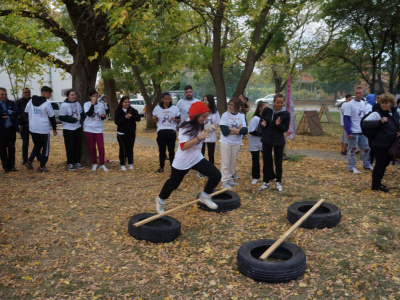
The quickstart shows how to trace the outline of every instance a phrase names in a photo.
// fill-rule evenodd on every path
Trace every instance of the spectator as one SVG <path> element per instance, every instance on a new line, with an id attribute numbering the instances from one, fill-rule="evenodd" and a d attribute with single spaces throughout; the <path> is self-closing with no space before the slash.
<path id="1" fill-rule="evenodd" d="M 396 108 L 397 106 L 397 111 L 400 115 L 400 98 L 398 98 L 396 104 L 397 104 Z"/>
<path id="2" fill-rule="evenodd" d="M 80 103 L 76 101 L 76 95 L 75 91 L 71 89 L 66 92 L 67 99 L 62 103 L 60 109 L 59 114 L 59 118 L 63 125 L 63 132 L 64 142 L 66 150 L 67 160 L 67 170 L 72 171 L 76 169 L 85 169 L 80 163 L 81 155 L 81 125 L 80 120 L 85 116 L 82 109 Z"/>
<path id="3" fill-rule="evenodd" d="M 18 117 L 20 113 L 18 108 L 15 102 L 8 100 L 7 95 L 7 90 L 4 88 L 0 88 L 0 157 L 5 174 L 11 171 L 18 171 L 15 167 L 15 153 L 16 133 L 19 132 L 18 123 L 17 117 Z"/>
<path id="4" fill-rule="evenodd" d="M 196 102 L 200 101 L 193 96 L 193 89 L 191 85 L 186 85 L 184 88 L 184 97 L 179 100 L 177 104 L 177 108 L 179 109 L 180 113 L 181 121 L 180 119 L 180 126 L 183 122 L 187 121 L 188 117 L 189 110 L 192 104 Z"/>
<path id="5" fill-rule="evenodd" d="M 28 114 L 29 118 L 29 129 L 31 133 L 34 145 L 32 152 L 25 165 L 29 170 L 33 170 L 33 159 L 39 155 L 40 159 L 40 165 L 36 171 L 40 173 L 50 171 L 45 167 L 48 160 L 50 147 L 50 123 L 53 129 L 53 135 L 57 136 L 57 125 L 53 109 L 48 99 L 50 99 L 53 91 L 50 87 L 44 85 L 41 89 L 41 96 L 33 96 L 26 106 L 25 110 Z"/>
<path id="6" fill-rule="evenodd" d="M 20 135 L 22 140 L 22 160 L 23 160 L 22 164 L 25 165 L 28 159 L 29 138 L 30 134 L 29 129 L 29 117 L 27 113 L 25 111 L 26 106 L 31 99 L 31 92 L 29 88 L 24 88 L 22 97 L 16 101 L 17 106 L 20 112 L 20 114 L 18 120 L 19 127 L 20 131 Z M 39 161 L 39 156 L 38 159 Z"/>
<path id="7" fill-rule="evenodd" d="M 347 133 L 346 132 L 344 128 L 344 123 L 343 119 L 344 115 L 344 112 L 349 101 L 351 100 L 352 96 L 351 94 L 347 94 L 345 97 L 346 100 L 342 104 L 340 107 L 340 122 L 342 127 L 342 134 L 341 138 L 342 146 L 341 155 L 347 155 L 348 141 Z"/>

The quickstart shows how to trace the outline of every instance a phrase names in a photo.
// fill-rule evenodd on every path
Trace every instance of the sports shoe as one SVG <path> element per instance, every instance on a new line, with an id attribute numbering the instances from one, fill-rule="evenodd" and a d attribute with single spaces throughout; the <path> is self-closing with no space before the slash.
<path id="1" fill-rule="evenodd" d="M 349 172 L 357 173 L 361 173 L 357 168 L 353 167 L 352 169 L 349 169 Z"/>
<path id="2" fill-rule="evenodd" d="M 75 171 L 74 166 L 72 164 L 68 164 L 67 166 L 67 170 L 70 171 Z"/>
<path id="3" fill-rule="evenodd" d="M 374 169 L 373 165 L 368 166 L 370 167 L 362 167 L 366 170 L 368 170 L 373 171 L 373 167 Z"/>
<path id="4" fill-rule="evenodd" d="M 233 190 L 233 187 L 228 184 L 228 182 L 224 182 L 226 183 L 222 183 L 221 187 L 224 188 L 226 188 L 230 190 Z"/>
<path id="5" fill-rule="evenodd" d="M 85 168 L 79 163 L 75 163 L 74 166 L 76 168 L 81 170 Z"/>
<path id="6" fill-rule="evenodd" d="M 38 173 L 49 172 L 49 170 L 45 167 L 41 168 L 43 167 L 38 167 L 37 170 Z"/>
<path id="7" fill-rule="evenodd" d="M 215 210 L 216 209 L 218 208 L 218 205 L 211 200 L 211 195 L 207 194 L 203 191 L 200 193 L 199 202 L 200 202 L 204 204 L 211 209 Z"/>
<path id="8" fill-rule="evenodd" d="M 237 180 L 241 178 L 235 173 L 232 175 L 232 178 L 233 180 Z"/>
<path id="9" fill-rule="evenodd" d="M 378 187 L 372 187 L 372 191 L 382 191 L 386 193 L 390 190 L 386 187 L 387 186 L 381 185 Z"/>
<path id="10" fill-rule="evenodd" d="M 49 172 L 49 170 L 45 167 L 43 167 L 43 172 Z"/>
<path id="11" fill-rule="evenodd" d="M 284 191 L 283 190 L 282 186 L 280 182 L 276 182 L 276 189 L 280 192 Z"/>
<path id="12" fill-rule="evenodd" d="M 129 164 L 129 169 L 133 170 L 134 169 L 134 165 L 133 164 Z"/>
<path id="13" fill-rule="evenodd" d="M 234 180 L 229 180 L 228 183 L 230 186 L 238 186 L 239 184 L 239 183 L 232 181 Z"/>
<path id="14" fill-rule="evenodd" d="M 257 190 L 262 190 L 270 188 L 269 187 L 269 183 L 263 182 L 259 189 Z"/>
<path id="15" fill-rule="evenodd" d="M 101 169 L 104 171 L 108 171 L 108 169 L 105 165 L 101 165 L 100 168 Z M 125 169 L 126 171 L 126 168 Z"/>
<path id="16" fill-rule="evenodd" d="M 164 172 L 164 169 L 163 168 L 159 168 L 156 172 L 156 173 L 160 173 Z"/>
<path id="17" fill-rule="evenodd" d="M 26 168 L 29 170 L 34 170 L 34 169 L 32 164 L 33 163 L 28 160 L 25 164 Z"/>
<path id="18" fill-rule="evenodd" d="M 155 200 L 156 204 L 156 209 L 158 213 L 162 213 L 164 212 L 165 202 L 164 200 L 158 197 L 157 196 Z"/>
<path id="19" fill-rule="evenodd" d="M 197 173 L 197 177 L 201 178 L 205 178 L 207 177 L 199 172 Z"/>
<path id="20" fill-rule="evenodd" d="M 92 171 L 96 171 L 97 169 L 97 164 L 93 164 L 92 169 Z"/>
<path id="21" fill-rule="evenodd" d="M 126 171 L 127 170 L 125 165 L 121 165 L 121 169 L 122 171 Z"/>
<path id="22" fill-rule="evenodd" d="M 253 185 L 257 184 L 258 180 L 259 179 L 252 179 L 251 184 L 253 184 Z"/>

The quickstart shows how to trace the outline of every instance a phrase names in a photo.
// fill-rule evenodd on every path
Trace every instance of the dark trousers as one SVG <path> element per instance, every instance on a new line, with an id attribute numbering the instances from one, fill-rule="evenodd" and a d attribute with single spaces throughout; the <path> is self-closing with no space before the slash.
<path id="1" fill-rule="evenodd" d="M 255 179 L 259 179 L 260 177 L 260 151 L 251 151 L 252 163 L 252 178 Z"/>
<path id="2" fill-rule="evenodd" d="M 176 138 L 176 131 L 175 131 L 171 129 L 162 129 L 164 130 L 159 130 L 157 134 L 157 142 L 159 149 L 159 158 L 160 168 L 164 168 L 165 164 L 166 156 L 166 149 L 168 149 L 169 155 L 170 164 L 172 167 L 173 159 L 174 161 L 175 151 L 174 153 Z"/>
<path id="3" fill-rule="evenodd" d="M 133 164 L 133 151 L 135 140 L 136 135 L 134 131 L 129 132 L 122 135 L 117 134 L 117 138 L 119 145 L 119 155 L 120 165 L 125 165 L 127 159 L 128 163 L 129 164 Z"/>
<path id="4" fill-rule="evenodd" d="M 202 149 L 201 151 L 204 157 L 205 153 L 205 148 L 207 144 L 208 155 L 209 161 L 210 162 L 215 165 L 214 160 L 215 146 L 215 142 L 206 142 L 208 143 L 203 143 Z"/>
<path id="5" fill-rule="evenodd" d="M 34 145 L 29 160 L 31 162 L 33 161 L 35 157 L 39 157 L 40 162 L 40 166 L 41 168 L 45 167 L 46 163 L 47 163 L 50 149 L 50 143 L 49 145 L 50 136 L 49 134 L 45 134 L 33 133 L 31 132 Z"/>
<path id="6" fill-rule="evenodd" d="M 23 163 L 25 164 L 28 159 L 28 155 L 29 139 L 30 132 L 29 131 L 29 127 L 27 126 L 23 126 L 22 131 L 21 129 L 20 134 L 22 141 L 22 155 Z"/>
<path id="7" fill-rule="evenodd" d="M 386 168 L 389 164 L 391 160 L 391 158 L 388 153 L 390 147 L 373 147 L 375 156 L 375 164 L 374 168 L 372 172 L 372 187 L 374 188 L 378 188 L 381 184 L 382 179 L 384 175 Z"/>
<path id="8" fill-rule="evenodd" d="M 219 183 L 221 179 L 221 174 L 219 170 L 215 166 L 205 159 L 203 158 L 200 162 L 193 166 L 191 169 L 195 170 L 208 177 L 208 179 L 204 191 L 205 193 L 210 194 L 212 193 L 214 189 Z M 172 192 L 178 188 L 184 177 L 188 173 L 190 169 L 184 170 L 179 170 L 172 167 L 170 178 L 166 181 L 159 195 L 160 198 L 165 200 L 170 196 Z"/>
<path id="9" fill-rule="evenodd" d="M 75 130 L 68 130 L 64 129 L 63 132 L 64 142 L 66 151 L 67 159 L 67 164 L 73 164 L 78 163 L 80 162 L 81 154 L 81 128 L 79 128 Z"/>
<path id="10" fill-rule="evenodd" d="M 268 182 L 276 177 L 276 182 L 281 182 L 282 178 L 282 165 L 284 145 L 280 146 L 272 146 L 262 143 L 263 151 L 263 181 Z M 273 161 L 272 156 L 272 149 L 274 150 L 275 172 L 274 171 Z"/>
<path id="11" fill-rule="evenodd" d="M 12 169 L 15 165 L 15 149 L 16 135 L 16 131 L 13 127 L 7 128 L 3 127 L 1 130 L 0 137 L 0 158 L 2 162 L 2 166 L 5 171 L 8 171 Z"/>

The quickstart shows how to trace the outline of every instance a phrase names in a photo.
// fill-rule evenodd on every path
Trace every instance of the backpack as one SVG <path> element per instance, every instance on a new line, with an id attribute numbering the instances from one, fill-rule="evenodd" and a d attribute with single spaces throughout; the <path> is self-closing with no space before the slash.
<path id="1" fill-rule="evenodd" d="M 379 128 L 379 126 L 377 127 L 372 127 L 374 128 L 369 127 L 365 127 L 363 121 L 374 111 L 372 111 L 362 117 L 360 124 L 361 126 L 362 134 L 368 138 L 369 139 L 374 138 Z"/>

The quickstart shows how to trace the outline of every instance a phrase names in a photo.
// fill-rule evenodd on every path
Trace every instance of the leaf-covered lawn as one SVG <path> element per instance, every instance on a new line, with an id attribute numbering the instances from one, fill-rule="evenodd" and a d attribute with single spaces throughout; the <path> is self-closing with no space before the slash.
<path id="1" fill-rule="evenodd" d="M 142 212 L 155 212 L 154 200 L 168 176 L 169 166 L 164 174 L 153 173 L 158 167 L 158 151 L 156 147 L 135 146 L 135 171 L 120 172 L 118 162 L 107 163 L 110 172 L 92 172 L 89 167 L 82 171 L 68 172 L 65 168 L 65 152 L 62 137 L 52 137 L 48 174 L 39 174 L 19 166 L 20 172 L 0 176 L 0 189 L 2 193 L 0 204 L 0 298 L 83 299 L 252 299 L 400 299 L 400 213 L 399 166 L 389 166 L 384 181 L 392 190 L 387 194 L 370 191 L 371 173 L 353 174 L 346 171 L 346 162 L 305 157 L 298 161 L 284 161 L 283 194 L 275 190 L 259 191 L 250 183 L 251 158 L 247 150 L 248 139 L 239 155 L 237 172 L 240 176 L 240 184 L 235 190 L 241 197 L 242 206 L 238 210 L 219 214 L 199 210 L 194 206 L 171 214 L 182 223 L 182 233 L 174 242 L 166 244 L 154 244 L 133 239 L 127 232 L 128 219 L 133 215 Z M 333 229 L 313 230 L 298 228 L 287 240 L 298 245 L 306 252 L 307 266 L 305 274 L 297 280 L 282 284 L 258 283 L 238 272 L 236 261 L 237 250 L 244 242 L 265 238 L 277 239 L 292 226 L 286 219 L 286 208 L 295 201 L 317 200 L 322 197 L 342 210 L 342 222 Z M 340 150 L 340 127 L 335 116 L 335 124 L 322 123 L 327 134 L 321 137 L 297 136 L 291 144 L 292 149 Z M 167 202 L 168 209 L 193 200 L 206 182 L 191 171 L 178 189 Z M 106 158 L 118 161 L 118 143 L 106 142 Z M 136 134 L 155 139 L 155 132 L 145 132 L 143 121 Z M 17 140 L 17 164 L 21 163 L 20 152 L 21 140 Z M 109 120 L 105 127 L 110 133 L 115 129 L 115 125 Z M 219 151 L 215 161 L 219 167 Z"/>

